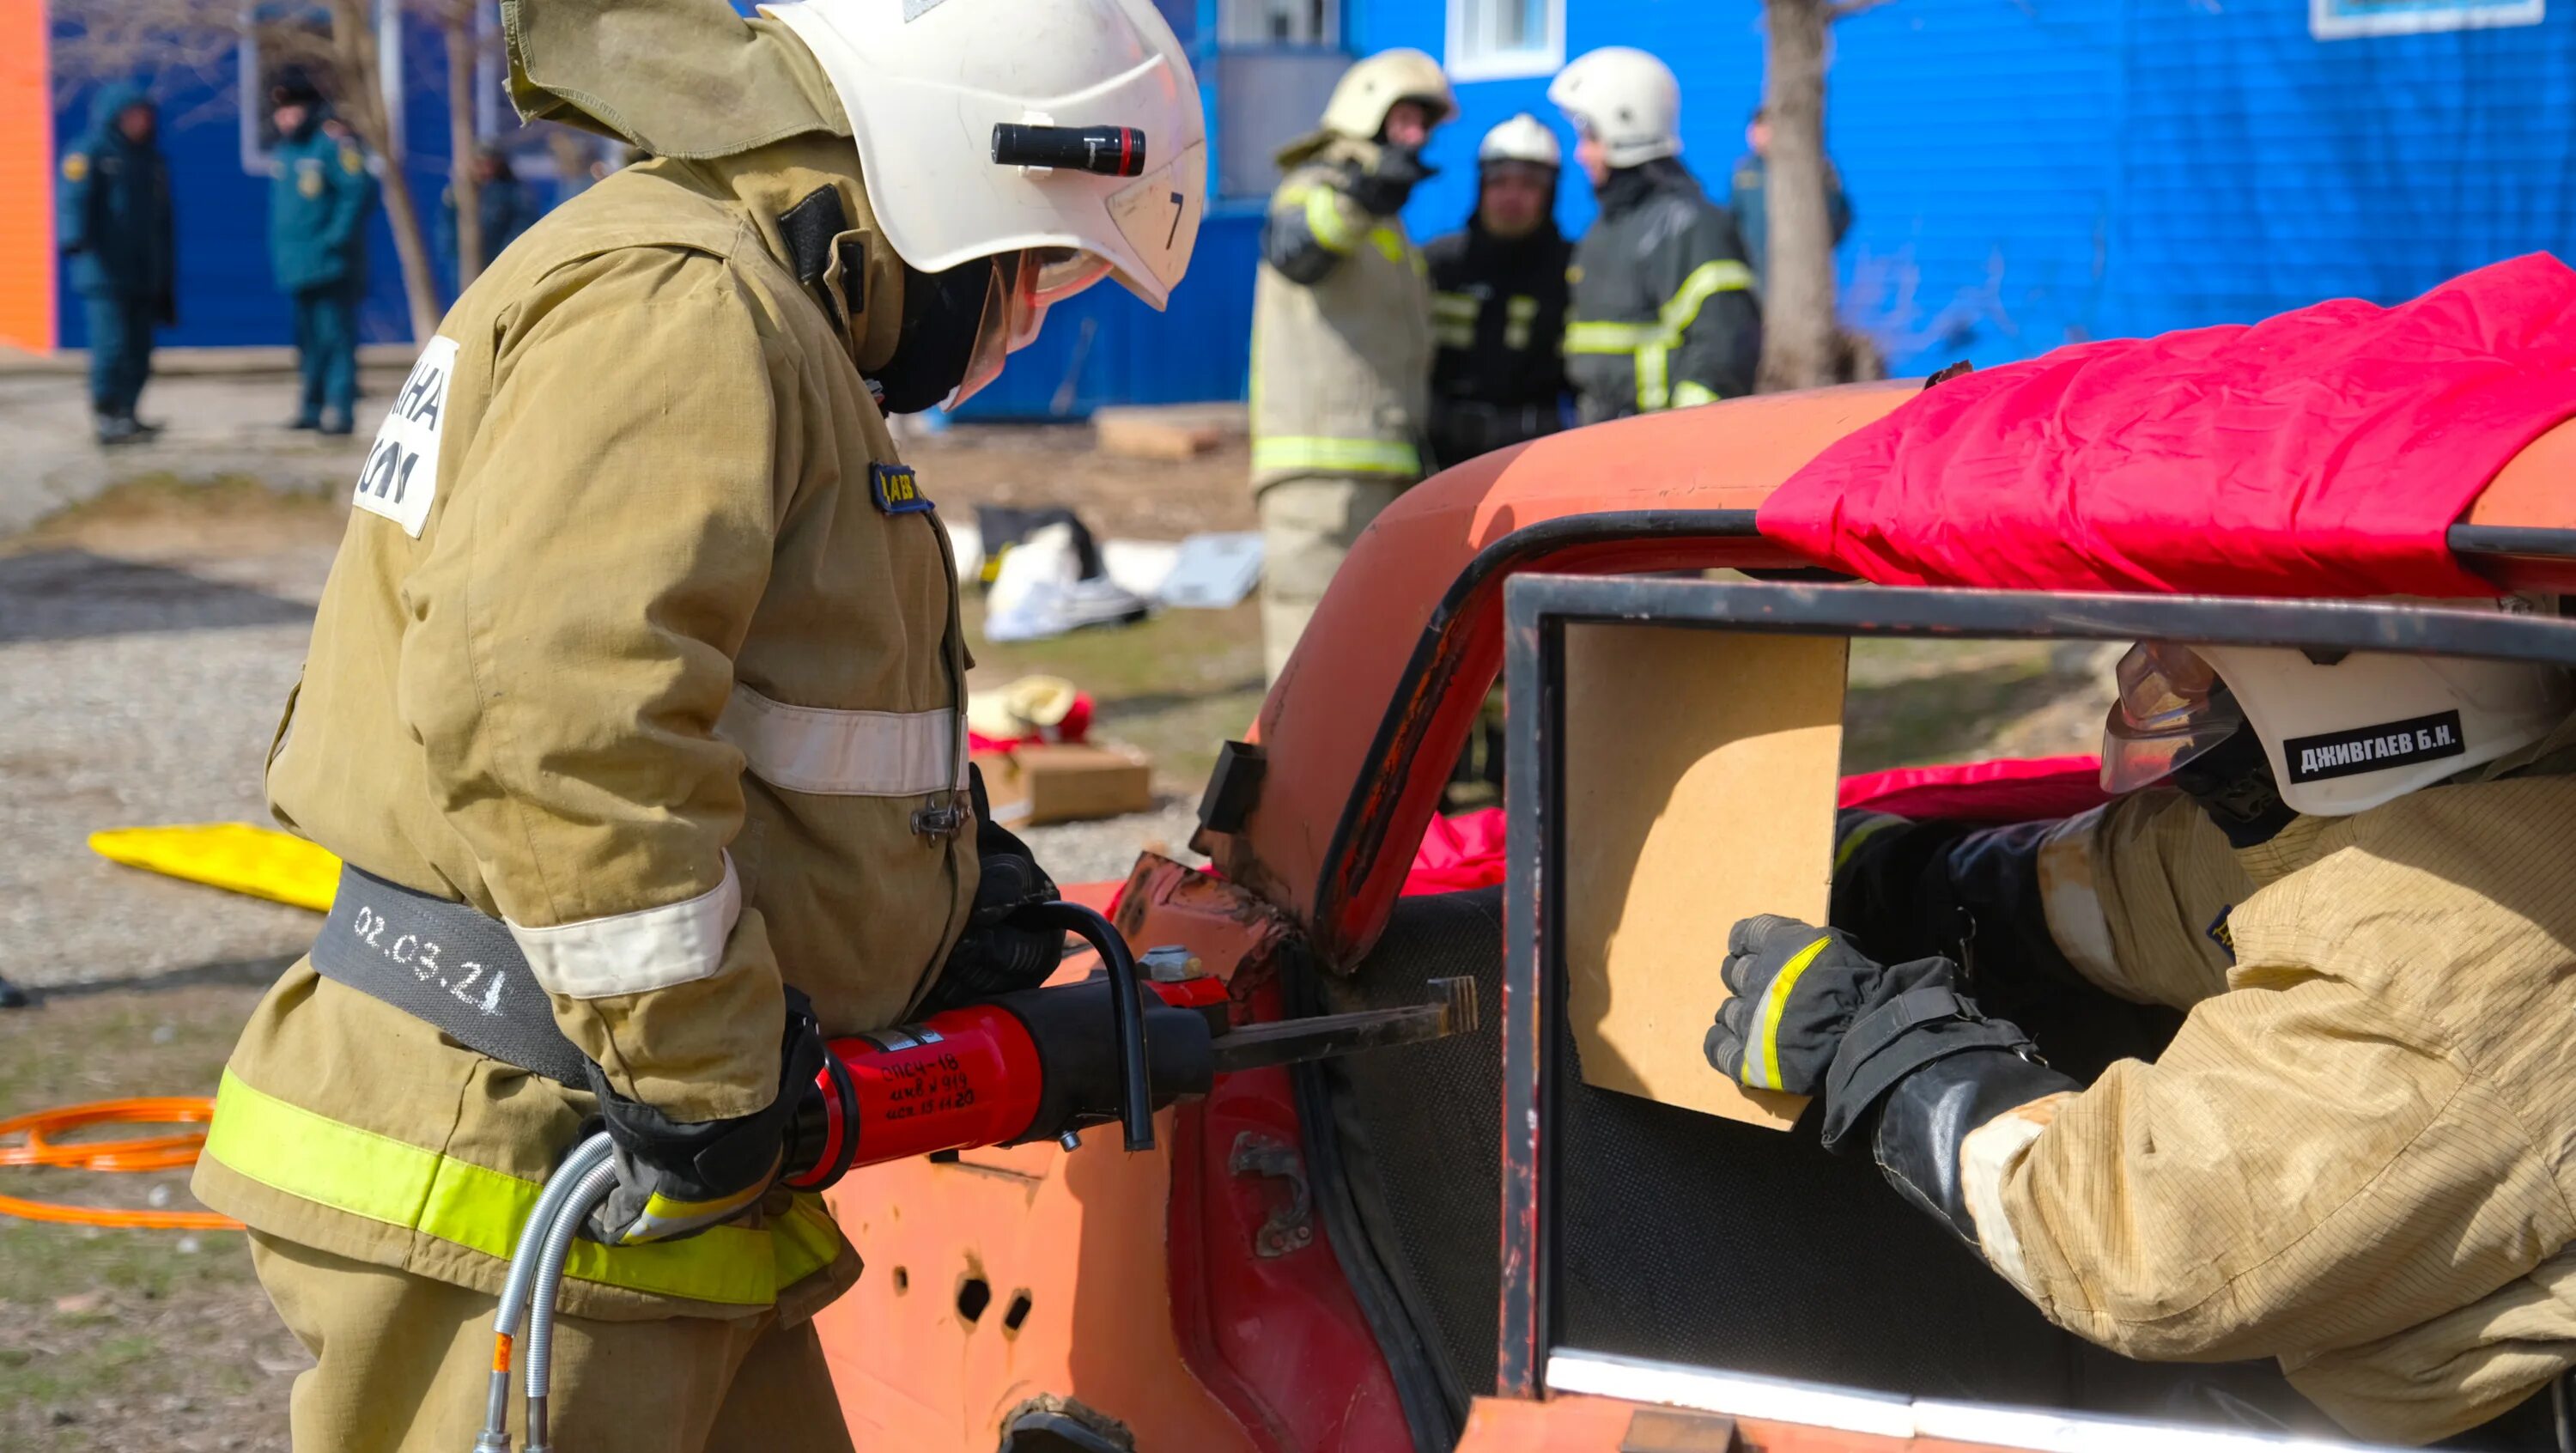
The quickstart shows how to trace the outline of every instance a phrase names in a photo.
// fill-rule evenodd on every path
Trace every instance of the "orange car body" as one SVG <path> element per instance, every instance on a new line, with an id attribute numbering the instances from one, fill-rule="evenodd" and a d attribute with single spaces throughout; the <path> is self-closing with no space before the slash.
<path id="1" fill-rule="evenodd" d="M 1158 1150 L 1128 1156 L 1104 1134 L 1069 1154 L 1051 1143 L 891 1164 L 852 1173 L 832 1200 L 868 1269 L 819 1322 L 859 1447 L 992 1453 L 1015 1418 L 1051 1410 L 1094 1430 L 1100 1444 L 1163 1453 L 1398 1453 L 1414 1447 L 1392 1379 L 1323 1226 L 1301 1222 L 1300 1120 L 1283 1071 L 1230 1076 L 1209 1099 L 1163 1112 Z M 1252 734 L 1265 761 L 1259 800 L 1231 832 L 1200 834 L 1216 876 L 1148 856 L 1123 888 L 1116 921 L 1138 947 L 1183 943 L 1234 986 L 1239 1017 L 1282 1014 L 1270 968 L 1284 951 L 1346 965 L 1365 953 L 1385 924 L 1414 851 L 1502 657 L 1502 581 L 1517 571 L 1616 573 L 1805 564 L 1748 530 L 1695 534 L 1688 522 L 1748 513 L 1824 446 L 1899 406 L 1918 385 L 1887 383 L 1743 400 L 1585 428 L 1467 463 L 1416 487 L 1364 533 L 1260 713 Z M 1544 1401 L 1478 1399 L 1460 1447 L 1480 1453 L 1749 1446 L 1809 1453 L 2000 1446 L 1893 1425 L 1883 1432 L 1795 1417 L 1744 1419 L 1732 1445 L 1678 1423 L 1669 1444 L 1637 1432 L 1639 1410 L 1667 1399 L 1568 1394 Z M 2531 531 L 2546 547 L 2477 562 L 2518 587 L 2576 590 L 2576 561 L 2545 537 L 2576 530 L 2576 424 L 2537 441 L 2490 486 L 2464 523 Z M 1073 893 L 1104 907 L 1115 884 Z"/>

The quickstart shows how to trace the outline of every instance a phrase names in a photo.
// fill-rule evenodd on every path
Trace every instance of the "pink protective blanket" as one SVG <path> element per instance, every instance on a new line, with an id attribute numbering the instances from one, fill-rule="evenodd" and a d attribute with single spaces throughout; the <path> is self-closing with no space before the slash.
<path id="1" fill-rule="evenodd" d="M 2513 454 L 2576 412 L 2576 271 L 2537 253 L 2480 269 L 2393 309 L 2348 299 L 2326 302 L 2260 322 L 2064 347 L 2037 359 L 1951 379 L 1835 444 L 1789 479 L 1759 509 L 1759 529 L 1813 559 L 1878 583 L 2278 596 L 2493 595 L 2494 588 L 2454 563 L 2444 534 Z"/>

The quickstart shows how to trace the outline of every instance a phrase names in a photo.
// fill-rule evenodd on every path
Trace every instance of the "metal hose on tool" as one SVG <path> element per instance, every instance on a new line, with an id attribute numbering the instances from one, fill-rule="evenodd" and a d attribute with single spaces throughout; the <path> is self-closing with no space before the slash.
<path id="1" fill-rule="evenodd" d="M 563 1269 L 573 1241 L 587 1216 L 618 1184 L 614 1162 L 604 1160 L 580 1173 L 548 1228 L 536 1270 L 533 1300 L 528 1319 L 526 1374 L 528 1440 L 525 1453 L 552 1453 L 548 1424 L 548 1403 L 555 1308 L 561 1287 Z"/>
<path id="2" fill-rule="evenodd" d="M 473 1447 L 473 1453 L 509 1453 L 511 1443 L 507 1428 L 507 1403 L 514 1343 L 557 1225 L 566 1224 L 565 1205 L 604 1167 L 613 1186 L 612 1142 L 604 1132 L 580 1142 L 547 1181 L 526 1222 L 514 1251 L 495 1317 L 495 1345 L 485 1424 Z M 576 1228 L 589 1208 L 569 1216 L 568 1225 Z M 553 1266 L 558 1280 L 563 1256 L 557 1256 Z M 550 1320 L 553 1302 L 550 1295 L 544 1304 Z M 593 1190 L 590 1199 L 594 1202 L 605 1190 Z M 545 1331 L 550 1350 L 551 1325 Z M 536 1338 L 530 1335 L 532 1355 Z"/>

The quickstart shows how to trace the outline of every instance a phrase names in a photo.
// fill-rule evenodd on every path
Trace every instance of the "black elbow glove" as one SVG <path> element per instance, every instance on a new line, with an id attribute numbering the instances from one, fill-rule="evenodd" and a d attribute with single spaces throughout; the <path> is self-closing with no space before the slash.
<path id="1" fill-rule="evenodd" d="M 1841 934 L 1777 916 L 1760 916 L 1734 925 L 1722 976 L 1729 993 L 1703 1046 L 1712 1066 L 1744 1085 L 1821 1096 L 1823 1144 L 1836 1151 L 1865 1134 L 1885 1174 L 1901 1193 L 1975 1244 L 1959 1173 L 1961 1144 L 1970 1132 L 2006 1111 L 2078 1085 L 2038 1060 L 2026 1035 L 2009 1021 L 1988 1018 L 1956 988 L 1956 966 L 1939 957 L 1884 967 L 1864 956 Z"/>
<path id="2" fill-rule="evenodd" d="M 920 1013 L 925 1015 L 1038 986 L 1055 972 L 1064 956 L 1065 934 L 1061 928 L 1031 928 L 1013 918 L 1024 907 L 1057 901 L 1061 895 L 1023 840 L 993 820 L 980 768 L 970 768 L 970 792 L 976 823 L 980 873 L 974 904 L 967 924 Z"/>
<path id="3" fill-rule="evenodd" d="M 653 1107 L 619 1096 L 596 1063 L 584 1066 L 614 1149 L 617 1185 L 587 1216 L 581 1234 L 608 1245 L 630 1245 L 683 1238 L 738 1217 L 758 1202 L 780 1174 L 794 1111 L 824 1066 L 825 1046 L 807 998 L 789 987 L 782 1035 L 780 1085 L 769 1104 L 751 1114 L 717 1121 L 677 1123 Z"/>

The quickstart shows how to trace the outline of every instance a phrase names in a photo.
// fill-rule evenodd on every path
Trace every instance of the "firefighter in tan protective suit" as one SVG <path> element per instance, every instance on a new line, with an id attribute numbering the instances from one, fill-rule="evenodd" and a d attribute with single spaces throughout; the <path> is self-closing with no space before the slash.
<path id="1" fill-rule="evenodd" d="M 1193 248 L 1206 170 L 1197 93 L 1181 48 L 1148 0 L 811 0 L 745 22 L 719 0 L 516 0 L 503 6 L 521 111 L 614 135 L 652 154 L 544 218 L 459 300 L 400 392 L 370 455 L 268 777 L 277 817 L 348 863 L 324 934 L 258 1007 L 223 1077 L 196 1192 L 249 1225 L 258 1275 L 316 1361 L 292 1395 L 299 1450 L 461 1450 L 475 1437 L 503 1261 L 545 1175 L 595 1116 L 615 1141 L 618 1185 L 572 1254 L 556 1348 L 556 1416 L 588 1445 L 636 1450 L 849 1448 L 810 1317 L 860 1272 L 818 1197 L 775 1187 L 791 1088 L 812 1082 L 821 1040 L 1043 979 L 1062 941 L 1001 920 L 1054 890 L 1017 842 L 979 817 L 964 756 L 963 647 L 948 541 L 923 483 L 899 462 L 883 416 L 962 399 L 1035 336 L 1049 304 L 1109 276 L 1159 309 Z M 513 1049 L 549 1039 L 579 1052 L 539 1066 Z"/>
<path id="2" fill-rule="evenodd" d="M 1418 155 L 1431 130 L 1455 111 L 1454 97 L 1437 61 L 1419 51 L 1399 48 L 1364 58 L 1343 75 L 1328 101 L 1318 131 L 1284 148 L 1277 157 L 1286 174 L 1269 205 L 1255 295 L 1251 373 L 1252 481 L 1264 533 L 1263 624 L 1268 675 L 1275 680 L 1341 562 L 1366 524 L 1422 475 L 1433 337 L 1426 263 L 1397 216 L 1415 184 L 1431 174 Z"/>
<path id="3" fill-rule="evenodd" d="M 1990 829 L 1848 814 L 1839 835 L 1831 933 L 1772 916 L 1736 924 L 1722 973 L 1730 996 L 1707 1039 L 1711 1063 L 1745 1084 L 1821 1094 L 1827 1144 L 1868 1145 L 1899 1192 L 1946 1223 L 2056 1323 L 2118 1352 L 2156 1362 L 2275 1358 L 2292 1386 L 2344 1428 L 2375 1441 L 2491 1448 L 2555 1447 L 2545 1390 L 2576 1358 L 2576 1047 L 2566 994 L 2576 975 L 2576 702 L 2561 668 L 2464 659 L 2145 643 L 2125 657 L 2103 757 L 2112 804 L 2063 822 Z M 2038 1060 L 2021 1024 L 2113 1017 L 2102 997 L 2189 1010 L 2160 1053 L 2113 1061 L 2086 1085 Z"/>

